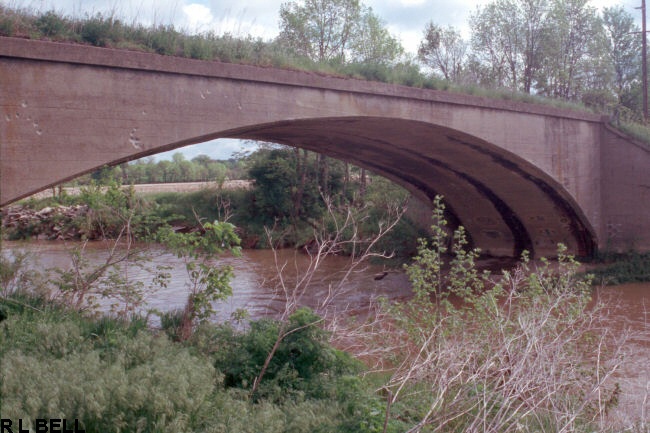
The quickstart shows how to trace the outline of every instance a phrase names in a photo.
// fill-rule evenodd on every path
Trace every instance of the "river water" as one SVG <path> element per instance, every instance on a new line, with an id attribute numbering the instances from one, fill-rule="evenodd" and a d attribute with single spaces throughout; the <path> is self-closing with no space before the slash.
<path id="1" fill-rule="evenodd" d="M 283 313 L 286 297 L 285 292 L 295 293 L 296 279 L 304 277 L 304 270 L 310 268 L 310 259 L 308 255 L 290 249 L 278 250 L 277 256 L 270 250 L 244 250 L 241 257 L 225 256 L 216 261 L 215 265 L 232 267 L 234 275 L 231 284 L 233 295 L 215 305 L 217 312 L 215 320 L 219 321 L 228 320 L 232 313 L 240 309 L 246 309 L 252 318 L 277 317 Z M 330 308 L 339 311 L 348 310 L 352 315 L 365 309 L 380 296 L 392 299 L 407 297 L 410 293 L 410 286 L 404 273 L 397 271 L 386 271 L 380 266 L 361 265 L 347 276 L 340 270 L 349 268 L 350 258 L 334 256 L 320 263 L 310 282 L 308 289 L 302 290 L 303 285 L 297 288 L 301 295 L 300 304 L 319 310 L 325 299 Z M 184 308 L 189 291 L 189 279 L 183 262 L 174 255 L 166 252 L 162 247 L 147 247 L 151 254 L 147 270 L 132 266 L 128 269 L 130 282 L 141 281 L 147 286 L 152 278 L 152 269 L 159 265 L 169 267 L 170 280 L 166 288 L 159 289 L 147 298 L 147 307 L 165 311 Z M 43 270 L 54 268 L 68 269 L 71 265 L 71 250 L 81 247 L 81 243 L 49 241 L 9 242 L 4 241 L 2 254 L 11 255 L 19 252 L 28 253 L 30 266 Z M 100 241 L 86 244 L 84 255 L 91 263 L 98 264 L 105 262 L 109 245 Z M 282 273 L 285 277 L 284 289 L 277 277 L 279 268 L 283 268 Z M 106 309 L 112 302 L 106 301 L 100 304 Z"/>
<path id="2" fill-rule="evenodd" d="M 626 356 L 617 378 L 622 388 L 621 405 L 614 415 L 626 423 L 625 418 L 650 420 L 650 282 L 597 288 L 594 295 L 611 306 L 607 318 L 612 330 L 618 333 L 631 332 L 626 344 Z M 236 310 L 245 309 L 252 318 L 277 317 L 283 312 L 287 292 L 291 293 L 296 286 L 295 281 L 305 275 L 303 270 L 312 265 L 308 256 L 291 250 L 279 250 L 275 256 L 271 250 L 244 250 L 242 257 L 222 257 L 217 264 L 233 266 L 234 278 L 230 281 L 234 295 L 216 305 L 216 321 L 228 320 Z M 330 257 L 319 265 L 306 291 L 300 290 L 300 303 L 323 313 L 323 301 L 327 300 L 328 314 L 362 315 L 379 296 L 390 300 L 403 299 L 410 297 L 410 284 L 402 271 L 387 271 L 380 266 L 369 265 L 360 266 L 347 276 L 340 271 L 349 267 L 350 259 L 343 257 Z M 171 279 L 167 287 L 151 294 L 147 300 L 148 307 L 166 311 L 183 308 L 187 299 L 189 280 L 183 263 L 175 256 L 166 252 L 161 248 L 153 247 L 150 266 L 161 265 L 168 266 Z M 31 241 L 27 242 L 3 242 L 2 254 L 11 255 L 21 251 L 30 254 L 30 264 L 39 269 L 71 267 L 70 251 L 81 244 L 49 241 Z M 98 242 L 86 245 L 85 255 L 93 262 L 101 264 L 106 254 L 106 245 Z M 151 272 L 130 266 L 128 270 L 130 281 L 142 281 L 146 286 L 151 279 Z M 277 277 L 279 268 L 283 268 L 284 288 Z M 111 302 L 104 301 L 103 308 L 108 309 Z M 486 264 L 492 269 L 498 262 Z"/>

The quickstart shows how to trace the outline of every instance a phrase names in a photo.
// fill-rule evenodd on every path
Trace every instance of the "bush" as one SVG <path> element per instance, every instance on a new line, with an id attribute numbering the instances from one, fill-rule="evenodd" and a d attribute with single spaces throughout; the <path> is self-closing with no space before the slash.
<path id="1" fill-rule="evenodd" d="M 107 18 L 99 13 L 93 17 L 90 17 L 83 21 L 81 27 L 80 36 L 82 40 L 96 46 L 104 47 L 113 45 L 122 39 L 122 26 L 119 20 L 115 20 L 112 16 Z"/>
<path id="2" fill-rule="evenodd" d="M 504 432 L 527 431 L 592 431 L 596 420 L 602 421 L 608 410 L 616 404 L 620 390 L 611 375 L 619 366 L 623 339 L 612 335 L 598 306 L 590 306 L 590 282 L 576 276 L 578 264 L 559 246 L 557 270 L 544 260 L 540 268 L 534 270 L 524 255 L 520 267 L 495 281 L 477 272 L 475 260 L 480 252 L 466 250 L 467 242 L 462 228 L 455 231 L 451 250 L 448 250 L 443 205 L 438 197 L 434 213 L 433 238 L 429 241 L 421 240 L 417 258 L 406 268 L 414 290 L 414 299 L 397 305 L 392 312 L 393 322 L 399 327 L 390 334 L 406 352 L 388 385 L 397 400 L 408 405 L 420 420 L 414 424 L 420 428 L 435 422 L 438 431 L 493 431 Z M 451 253 L 450 262 L 446 265 L 447 253 Z"/>
<path id="3" fill-rule="evenodd" d="M 0 324 L 0 394 L 3 418 L 33 420 L 37 418 L 59 418 L 78 419 L 87 432 L 105 432 L 117 429 L 149 432 L 171 429 L 186 431 L 194 429 L 205 416 L 205 402 L 221 380 L 208 360 L 191 355 L 187 349 L 170 343 L 164 336 L 152 336 L 142 326 L 142 322 L 124 322 L 113 319 L 89 320 L 74 312 L 57 308 L 50 305 L 40 310 L 17 308 L 20 303 L 1 300 L 0 305 L 9 308 L 8 318 Z"/>
<path id="4" fill-rule="evenodd" d="M 594 282 L 598 284 L 613 285 L 637 282 L 645 282 L 650 281 L 650 253 L 645 253 L 632 252 L 625 254 L 606 255 L 600 258 L 597 258 L 596 262 L 602 264 L 589 272 L 594 276 Z"/>
<path id="5" fill-rule="evenodd" d="M 149 30 L 146 34 L 146 46 L 156 53 L 166 55 L 176 55 L 180 52 L 181 34 L 174 29 L 173 26 L 159 26 L 158 28 Z"/>
<path id="6" fill-rule="evenodd" d="M 280 403 L 301 394 L 307 398 L 329 398 L 335 394 L 336 378 L 358 372 L 361 366 L 347 355 L 332 348 L 327 342 L 327 334 L 314 323 L 321 320 L 308 309 L 300 309 L 289 318 L 288 327 L 283 330 L 281 322 L 269 319 L 263 319 L 251 323 L 248 332 L 239 333 L 227 325 L 220 328 L 217 339 L 220 350 L 215 355 L 215 367 L 224 373 L 224 386 L 246 389 L 251 388 L 281 332 L 287 335 L 281 341 L 270 363 L 256 395 L 256 399 L 269 399 Z"/>
<path id="7" fill-rule="evenodd" d="M 66 32 L 68 25 L 67 21 L 62 17 L 58 15 L 53 11 L 49 11 L 42 15 L 36 20 L 35 24 L 42 35 L 48 38 L 62 38 L 66 36 Z"/>

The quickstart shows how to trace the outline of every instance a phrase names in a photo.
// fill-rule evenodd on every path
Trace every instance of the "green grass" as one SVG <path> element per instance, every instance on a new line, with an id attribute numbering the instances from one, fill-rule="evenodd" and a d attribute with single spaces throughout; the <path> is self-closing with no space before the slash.
<path id="1" fill-rule="evenodd" d="M 624 122 L 619 125 L 611 125 L 623 132 L 642 142 L 650 147 L 650 126 L 631 122 Z"/>

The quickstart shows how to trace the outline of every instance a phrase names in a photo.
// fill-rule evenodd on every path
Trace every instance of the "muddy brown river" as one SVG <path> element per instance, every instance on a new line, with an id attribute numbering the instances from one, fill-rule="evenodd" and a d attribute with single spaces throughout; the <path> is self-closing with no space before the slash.
<path id="1" fill-rule="evenodd" d="M 617 378 L 623 390 L 619 406 L 614 415 L 624 423 L 630 419 L 650 419 L 650 282 L 595 288 L 595 297 L 605 301 L 611 308 L 607 318 L 611 329 L 618 333 L 631 332 L 626 344 L 626 356 Z M 301 270 L 310 267 L 309 256 L 289 250 L 279 250 L 277 257 L 270 250 L 244 250 L 242 257 L 224 257 L 217 263 L 233 266 L 234 276 L 231 282 L 234 295 L 216 305 L 216 321 L 228 320 L 235 311 L 245 309 L 251 318 L 276 317 L 282 313 L 285 303 L 285 291 L 278 282 L 278 267 L 284 267 L 285 289 L 291 291 L 295 286 L 293 280 L 305 274 Z M 391 300 L 409 298 L 411 285 L 402 271 L 387 271 L 380 266 L 360 266 L 347 276 L 340 270 L 348 268 L 349 258 L 331 257 L 321 263 L 307 290 L 300 296 L 300 303 L 321 311 L 322 302 L 328 299 L 328 312 L 338 314 L 362 314 L 380 296 Z M 147 300 L 148 307 L 164 311 L 183 308 L 188 294 L 188 278 L 183 264 L 176 257 L 155 246 L 150 264 L 170 266 L 171 279 L 167 287 L 151 294 Z M 48 241 L 12 242 L 4 241 L 1 254 L 10 255 L 22 250 L 30 255 L 32 266 L 42 269 L 55 267 L 68 268 L 71 262 L 69 251 L 80 244 Z M 86 257 L 97 263 L 101 262 L 105 254 L 105 246 L 98 242 L 86 246 Z M 151 273 L 134 267 L 129 267 L 129 279 L 149 284 Z M 107 310 L 112 302 L 103 301 L 103 308 Z"/>

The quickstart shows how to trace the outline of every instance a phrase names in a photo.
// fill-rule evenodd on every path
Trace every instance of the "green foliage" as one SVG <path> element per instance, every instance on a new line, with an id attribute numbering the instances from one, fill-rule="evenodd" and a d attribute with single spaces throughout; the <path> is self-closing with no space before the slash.
<path id="1" fill-rule="evenodd" d="M 645 253 L 632 252 L 624 254 L 605 254 L 595 260 L 600 265 L 588 273 L 594 277 L 594 283 L 609 285 L 614 285 L 637 282 L 645 282 L 650 281 L 650 253 Z"/>
<path id="2" fill-rule="evenodd" d="M 624 122 L 616 126 L 624 132 L 646 144 L 646 146 L 650 147 L 650 129 L 647 125 L 639 124 L 641 123 Z"/>
<path id="3" fill-rule="evenodd" d="M 247 220 L 248 208 L 252 200 L 252 192 L 246 189 L 224 190 L 217 188 L 205 188 L 194 192 L 180 193 L 172 192 L 149 194 L 144 196 L 148 204 L 147 208 L 155 217 L 168 222 L 173 225 L 193 227 L 197 224 L 195 215 L 199 215 L 208 220 L 225 220 L 229 211 L 231 215 L 229 220 L 239 227 L 245 226 Z"/>
<path id="4" fill-rule="evenodd" d="M 275 375 L 267 390 L 274 401 L 260 398 L 257 402 L 250 402 L 247 392 L 239 388 L 224 387 L 223 375 L 214 365 L 227 369 L 260 351 L 253 343 L 274 338 L 267 335 L 255 336 L 253 329 L 240 333 L 226 326 L 204 325 L 191 339 L 181 343 L 175 343 L 148 330 L 140 320 L 126 321 L 110 318 L 88 319 L 73 311 L 63 309 L 21 293 L 0 299 L 0 308 L 8 317 L 0 323 L 0 396 L 3 417 L 14 419 L 56 418 L 79 419 L 81 427 L 89 433 L 112 431 L 139 431 L 145 433 L 167 431 L 226 432 L 373 432 L 381 432 L 384 418 L 382 402 L 365 380 L 348 373 L 358 372 L 359 365 L 327 344 L 324 332 L 313 327 L 300 329 L 281 351 L 284 364 L 273 365 Z M 292 320 L 295 329 L 316 319 L 312 312 L 300 311 Z M 391 422 L 389 432 L 405 431 L 400 422 Z M 268 321 L 258 329 L 278 329 Z M 251 352 L 243 354 L 236 350 L 244 347 Z"/>
<path id="5" fill-rule="evenodd" d="M 258 152 L 249 169 L 249 174 L 255 182 L 255 202 L 252 218 L 263 218 L 264 224 L 270 227 L 277 221 L 282 227 L 300 218 L 312 218 L 320 215 L 324 208 L 319 191 L 318 173 L 315 162 L 310 162 L 307 167 L 298 168 L 299 163 L 292 149 L 284 148 Z M 300 200 L 300 207 L 296 208 L 295 203 Z"/>
<path id="6" fill-rule="evenodd" d="M 59 418 L 78 419 L 87 432 L 104 432 L 116 429 L 149 432 L 165 430 L 188 431 L 200 426 L 200 420 L 207 418 L 205 402 L 211 395 L 220 378 L 207 360 L 190 355 L 187 349 L 171 345 L 167 339 L 139 332 L 133 338 L 126 335 L 123 327 L 118 327 L 110 337 L 89 333 L 75 320 L 61 313 L 33 315 L 29 318 L 12 316 L 2 324 L 1 337 L 10 348 L 1 353 L 0 374 L 3 378 L 0 388 L 3 416 L 14 419 Z M 112 337 L 114 341 L 108 348 L 103 342 Z"/>
<path id="7" fill-rule="evenodd" d="M 358 371 L 359 365 L 350 357 L 342 352 L 336 350 L 327 344 L 327 335 L 317 324 L 322 320 L 307 308 L 301 308 L 291 315 L 286 328 L 278 321 L 267 319 L 252 322 L 248 331 L 240 334 L 228 326 L 221 327 L 219 339 L 224 347 L 216 355 L 215 367 L 224 373 L 224 384 L 228 387 L 236 387 L 249 389 L 260 372 L 269 353 L 278 339 L 280 332 L 286 334 L 271 360 L 263 380 L 255 395 L 256 399 L 269 399 L 279 402 L 300 396 L 308 398 L 325 398 L 335 392 L 336 378 Z"/>
<path id="8" fill-rule="evenodd" d="M 157 239 L 166 246 L 180 258 L 187 257 L 194 260 L 206 257 L 210 258 L 215 257 L 227 251 L 236 254 L 240 254 L 240 249 L 238 246 L 240 241 L 235 232 L 235 226 L 227 222 L 222 222 L 216 221 L 212 223 L 207 222 L 201 224 L 202 232 L 196 232 L 184 233 L 174 232 L 171 228 L 166 227 L 159 231 Z"/>
<path id="9" fill-rule="evenodd" d="M 350 60 L 361 63 L 394 64 L 404 52 L 398 40 L 390 35 L 383 22 L 373 11 L 358 0 L 337 0 L 315 1 L 309 0 L 304 2 L 288 2 L 281 5 L 280 12 L 280 33 L 278 40 L 281 44 L 290 48 L 299 54 L 321 63 L 342 64 Z"/>
<path id="10" fill-rule="evenodd" d="M 104 47 L 107 46 L 112 46 L 119 42 L 123 37 L 123 24 L 112 16 L 104 17 L 101 13 L 97 13 L 95 16 L 89 17 L 81 24 L 80 36 L 81 40 L 96 46 Z"/>
<path id="11" fill-rule="evenodd" d="M 15 21 L 12 17 L 5 13 L 4 8 L 0 7 L 0 22 L 0 35 L 12 37 L 16 33 L 16 28 L 15 30 L 16 25 Z"/>
<path id="12" fill-rule="evenodd" d="M 189 279 L 189 295 L 184 320 L 181 331 L 181 339 L 189 338 L 192 328 L 197 321 L 202 322 L 206 321 L 215 313 L 213 303 L 226 298 L 232 294 L 232 290 L 229 284 L 232 277 L 232 267 L 228 266 L 216 267 L 211 261 L 226 252 L 236 255 L 241 253 L 240 240 L 235 231 L 235 226 L 227 222 L 201 223 L 201 232 L 180 233 L 174 231 L 169 227 L 164 227 L 157 232 L 156 239 L 183 260 Z"/>
<path id="13" fill-rule="evenodd" d="M 462 38 L 460 32 L 451 27 L 443 28 L 430 21 L 425 27 L 424 38 L 420 44 L 418 51 L 418 58 L 423 62 L 435 70 L 439 71 L 447 81 L 456 83 L 460 82 L 464 59 L 467 49 L 467 44 Z"/>
<path id="14" fill-rule="evenodd" d="M 183 322 L 184 310 L 175 310 L 160 312 L 158 314 L 160 321 L 160 327 L 167 335 L 172 341 L 180 341 L 182 337 L 181 333 Z"/>
<path id="15" fill-rule="evenodd" d="M 80 194 L 75 196 L 62 193 L 55 197 L 41 200 L 30 200 L 23 204 L 29 218 L 25 218 L 26 223 L 22 222 L 11 227 L 3 227 L 3 236 L 9 239 L 26 239 L 39 236 L 52 239 L 62 236 L 66 239 L 93 240 L 116 239 L 122 237 L 132 240 L 149 240 L 157 230 L 175 217 L 168 209 L 136 195 L 132 187 L 124 187 L 109 175 L 108 177 L 99 176 L 99 181 L 92 180 L 86 185 L 80 187 Z M 37 212 L 40 208 L 43 212 Z"/>
<path id="16" fill-rule="evenodd" d="M 271 150 L 267 160 L 257 160 L 250 169 L 250 174 L 256 185 L 255 204 L 257 211 L 257 216 L 264 216 L 267 220 L 268 225 L 272 226 L 275 220 L 289 219 L 295 212 L 289 192 L 297 187 L 295 167 L 295 163 L 286 157 L 290 151 Z M 312 197 L 318 192 L 312 191 Z M 312 189 L 316 186 L 310 182 Z"/>
<path id="17" fill-rule="evenodd" d="M 181 44 L 181 34 L 172 27 L 174 26 L 163 26 L 161 25 L 154 29 L 151 29 L 145 33 L 146 35 L 145 41 L 147 47 L 157 54 L 168 55 L 177 55 L 179 52 Z"/>
<path id="18" fill-rule="evenodd" d="M 444 216 L 444 205 L 440 196 L 436 196 L 434 203 L 434 208 L 432 217 L 433 221 L 431 228 L 432 232 L 430 241 L 424 238 L 419 239 L 418 253 L 414 258 L 412 263 L 405 267 L 408 276 L 413 286 L 415 303 L 422 303 L 427 304 L 430 299 L 434 297 L 438 303 L 442 299 L 446 298 L 448 294 L 445 290 L 443 270 L 444 263 L 443 258 L 444 254 L 448 252 L 447 239 L 448 235 L 446 229 L 447 222 Z"/>
<path id="19" fill-rule="evenodd" d="M 253 179 L 251 188 L 227 189 L 216 186 L 186 193 L 161 193 L 136 195 L 132 188 L 120 186 L 119 178 L 127 174 L 130 179 L 149 172 L 164 162 L 183 171 L 183 167 L 202 166 L 216 174 L 234 170 L 235 163 L 220 164 L 203 155 L 188 161 L 180 154 L 176 154 L 173 161 L 142 161 L 121 169 L 119 174 L 113 169 L 105 168 L 94 173 L 86 185 L 81 186 L 79 196 L 60 194 L 55 198 L 24 202 L 27 209 L 53 208 L 52 217 L 34 219 L 33 224 L 22 223 L 4 231 L 4 236 L 13 239 L 35 237 L 57 238 L 58 234 L 46 231 L 52 227 L 61 227 L 61 233 L 71 233 L 73 238 L 92 239 L 117 238 L 128 222 L 128 236 L 134 240 L 152 240 L 159 228 L 169 224 L 179 230 L 202 230 L 197 220 L 197 214 L 208 220 L 228 220 L 236 225 L 242 246 L 249 248 L 268 248 L 265 227 L 272 228 L 276 246 L 291 247 L 309 244 L 314 238 L 314 229 L 324 220 L 331 220 L 333 215 L 328 215 L 325 199 L 330 200 L 338 219 L 346 218 L 348 209 L 354 208 L 356 213 L 360 214 L 359 227 L 364 237 L 372 237 L 383 223 L 391 219 L 396 207 L 404 204 L 409 196 L 405 190 L 380 177 L 367 173 L 362 177 L 358 168 L 311 152 L 285 148 L 263 148 L 236 163 L 237 170 L 248 173 Z M 422 230 L 412 221 L 405 217 L 377 246 L 379 250 L 396 253 L 396 260 L 403 260 L 415 254 L 415 240 Z M 62 204 L 69 207 L 82 205 L 84 209 L 66 214 L 65 208 L 57 213 L 56 207 Z"/>
<path id="20" fill-rule="evenodd" d="M 58 15 L 53 11 L 49 11 L 36 19 L 35 24 L 43 36 L 50 38 L 55 37 L 60 37 L 64 36 L 66 31 L 67 25 L 66 20 Z"/>
<path id="21" fill-rule="evenodd" d="M 228 178 L 241 178 L 241 173 L 238 169 L 236 160 L 220 161 L 214 160 L 205 155 L 199 155 L 191 160 L 186 160 L 181 152 L 173 153 L 172 159 L 156 161 L 152 158 L 143 158 L 130 163 L 125 163 L 112 167 L 105 167 L 85 177 L 80 178 L 75 181 L 82 184 L 87 183 L 88 176 L 100 183 L 105 184 L 112 180 L 116 180 L 122 184 L 165 183 L 182 182 L 214 182 L 216 186 L 220 186 Z"/>

